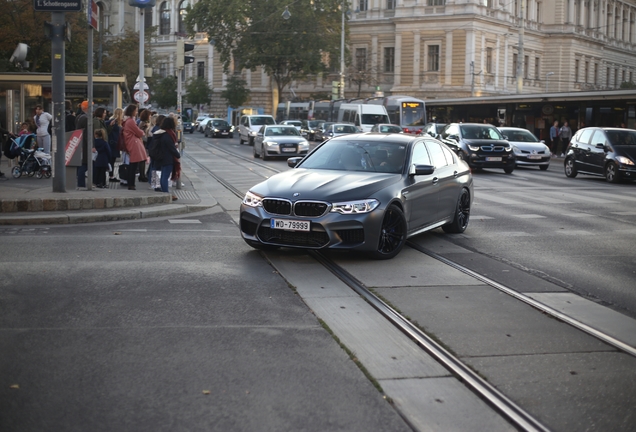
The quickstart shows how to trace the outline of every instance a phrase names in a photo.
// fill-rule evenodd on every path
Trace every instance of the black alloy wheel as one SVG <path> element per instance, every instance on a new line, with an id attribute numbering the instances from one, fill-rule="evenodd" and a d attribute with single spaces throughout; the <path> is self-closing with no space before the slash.
<path id="1" fill-rule="evenodd" d="M 447 233 L 463 233 L 466 229 L 468 225 L 470 216 L 470 194 L 467 189 L 463 189 L 459 197 L 456 208 L 453 221 L 442 226 L 442 229 Z"/>
<path id="2" fill-rule="evenodd" d="M 613 162 L 608 162 L 605 167 L 604 173 L 605 175 L 606 180 L 610 183 L 618 183 L 619 179 L 617 167 L 615 163 Z"/>
<path id="3" fill-rule="evenodd" d="M 394 205 L 390 205 L 387 209 L 384 216 L 380 232 L 380 236 L 378 246 L 376 251 L 372 253 L 373 258 L 378 259 L 390 259 L 396 256 L 401 250 L 406 242 L 407 224 L 404 214 L 400 208 Z"/>
<path id="4" fill-rule="evenodd" d="M 575 167 L 574 160 L 574 159 L 570 157 L 565 160 L 565 161 L 564 165 L 565 175 L 570 178 L 574 178 L 577 176 L 578 172 Z"/>
<path id="5" fill-rule="evenodd" d="M 514 166 L 512 167 L 508 167 L 504 168 L 504 172 L 507 174 L 511 174 L 514 170 L 515 167 Z"/>
<path id="6" fill-rule="evenodd" d="M 541 165 L 539 166 L 540 170 L 544 171 L 548 170 L 549 166 L 550 165 Z"/>

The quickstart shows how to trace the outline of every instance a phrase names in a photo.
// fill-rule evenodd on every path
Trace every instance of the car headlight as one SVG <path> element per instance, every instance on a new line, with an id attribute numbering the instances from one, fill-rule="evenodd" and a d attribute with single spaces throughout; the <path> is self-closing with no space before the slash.
<path id="1" fill-rule="evenodd" d="M 277 146 L 278 144 L 277 142 L 271 141 L 264 141 L 263 144 L 269 146 L 269 147 L 273 146 Z"/>
<path id="2" fill-rule="evenodd" d="M 333 203 L 332 206 L 331 212 L 337 212 L 341 214 L 356 214 L 367 213 L 373 211 L 380 204 L 378 200 L 374 199 L 346 202 Z"/>
<path id="3" fill-rule="evenodd" d="M 309 147 L 309 143 L 306 141 L 302 141 L 298 143 L 298 148 L 302 150 L 308 149 Z"/>
<path id="4" fill-rule="evenodd" d="M 619 163 L 626 165 L 634 165 L 634 162 L 630 159 L 626 157 L 622 156 L 617 156 L 616 158 Z"/>
<path id="5" fill-rule="evenodd" d="M 220 130 L 215 128 L 214 131 L 216 133 L 220 132 L 218 131 Z"/>
<path id="6" fill-rule="evenodd" d="M 256 134 L 258 133 L 254 131 L 250 131 L 249 134 L 249 135 L 254 136 L 258 135 Z"/>
<path id="7" fill-rule="evenodd" d="M 508 146 L 503 149 L 507 152 L 511 152 L 512 150 L 512 148 L 509 144 Z"/>
<path id="8" fill-rule="evenodd" d="M 516 153 L 522 153 L 520 149 L 516 146 L 512 146 L 513 151 Z"/>
<path id="9" fill-rule="evenodd" d="M 469 150 L 474 151 L 475 151 L 475 152 L 479 150 L 479 146 L 474 146 L 469 144 L 467 145 L 469 149 Z"/>
<path id="10" fill-rule="evenodd" d="M 251 207 L 258 207 L 262 206 L 262 202 L 263 198 L 249 191 L 248 191 L 245 196 L 242 202 L 244 204 Z"/>

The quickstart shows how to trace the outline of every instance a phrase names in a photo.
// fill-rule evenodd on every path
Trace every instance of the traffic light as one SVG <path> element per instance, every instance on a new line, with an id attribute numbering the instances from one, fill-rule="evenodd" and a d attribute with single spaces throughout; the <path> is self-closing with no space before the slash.
<path id="1" fill-rule="evenodd" d="M 185 55 L 186 53 L 194 50 L 194 44 L 187 43 L 183 40 L 177 40 L 177 49 L 176 68 L 181 69 L 187 64 L 193 63 L 196 59 L 192 56 Z"/>

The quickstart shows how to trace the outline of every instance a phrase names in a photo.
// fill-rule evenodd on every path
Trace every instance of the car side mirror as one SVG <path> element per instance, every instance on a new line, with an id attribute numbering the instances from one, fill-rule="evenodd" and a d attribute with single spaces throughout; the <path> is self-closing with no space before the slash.
<path id="1" fill-rule="evenodd" d="M 289 167 L 293 168 L 304 158 L 302 157 L 293 157 L 287 159 L 287 163 Z"/>
<path id="2" fill-rule="evenodd" d="M 604 149 L 605 147 L 603 143 L 598 143 L 594 145 L 596 146 L 595 147 L 598 149 Z"/>
<path id="3" fill-rule="evenodd" d="M 502 135 L 504 140 L 508 140 L 509 139 L 507 135 Z"/>
<path id="4" fill-rule="evenodd" d="M 409 175 L 429 175 L 434 173 L 435 169 L 435 167 L 431 165 L 417 165 L 413 164 L 410 169 L 409 171 Z"/>

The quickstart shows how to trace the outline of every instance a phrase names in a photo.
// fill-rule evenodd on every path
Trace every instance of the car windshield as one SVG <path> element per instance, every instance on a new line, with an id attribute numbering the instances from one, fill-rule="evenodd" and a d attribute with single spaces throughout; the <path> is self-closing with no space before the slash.
<path id="1" fill-rule="evenodd" d="M 219 121 L 214 121 L 212 122 L 214 127 L 224 127 L 228 126 L 228 123 L 224 120 L 217 120 Z"/>
<path id="2" fill-rule="evenodd" d="M 252 117 L 251 120 L 251 124 L 255 126 L 268 125 L 275 124 L 274 118 L 270 117 Z"/>
<path id="3" fill-rule="evenodd" d="M 356 127 L 352 125 L 334 125 L 333 128 L 335 133 L 356 133 L 357 131 Z"/>
<path id="4" fill-rule="evenodd" d="M 268 127 L 265 131 L 265 136 L 299 136 L 299 132 L 295 127 L 291 126 L 282 126 L 278 127 Z"/>
<path id="5" fill-rule="evenodd" d="M 384 126 L 380 126 L 380 132 L 385 133 L 398 133 L 402 132 L 402 128 L 398 126 L 388 125 L 382 125 Z"/>
<path id="6" fill-rule="evenodd" d="M 379 172 L 397 174 L 402 173 L 406 152 L 406 146 L 400 143 L 382 142 L 349 141 L 341 139 L 333 139 L 319 147 L 302 161 L 299 168 L 352 171 Z"/>
<path id="7" fill-rule="evenodd" d="M 319 126 L 322 122 L 318 121 L 308 121 L 307 124 L 308 127 L 311 128 L 315 128 Z"/>
<path id="8" fill-rule="evenodd" d="M 373 124 L 386 123 L 390 123 L 390 120 L 387 115 L 375 114 L 362 114 L 362 117 L 361 122 L 364 124 Z"/>
<path id="9" fill-rule="evenodd" d="M 606 130 L 605 133 L 610 141 L 613 145 L 628 146 L 636 146 L 636 131 L 632 130 Z"/>
<path id="10" fill-rule="evenodd" d="M 504 139 L 497 129 L 492 126 L 486 125 L 460 125 L 461 134 L 463 138 L 468 139 L 477 139 L 498 140 L 502 140 Z"/>
<path id="11" fill-rule="evenodd" d="M 536 143 L 538 140 L 532 133 L 526 130 L 517 130 L 505 129 L 500 131 L 506 136 L 508 140 L 518 142 L 532 142 Z"/>
<path id="12" fill-rule="evenodd" d="M 296 126 L 301 126 L 301 122 L 299 121 L 288 121 L 284 123 L 286 124 Z"/>

